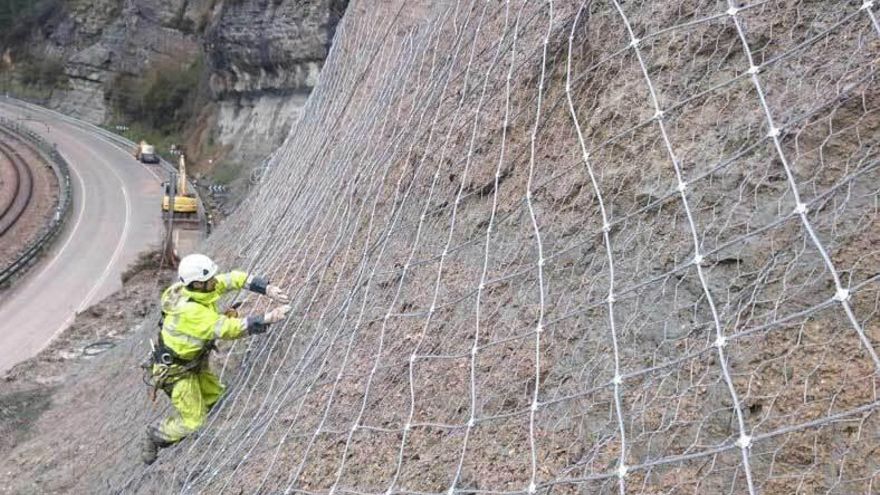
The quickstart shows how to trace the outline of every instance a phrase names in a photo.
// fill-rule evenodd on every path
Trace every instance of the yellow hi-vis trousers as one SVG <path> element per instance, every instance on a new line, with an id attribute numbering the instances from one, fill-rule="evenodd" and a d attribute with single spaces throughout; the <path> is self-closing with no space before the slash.
<path id="1" fill-rule="evenodd" d="M 148 428 L 149 435 L 158 443 L 168 445 L 176 443 L 197 430 L 204 424 L 209 410 L 221 397 L 225 388 L 217 376 L 206 367 L 202 369 L 184 373 L 175 379 L 166 389 L 170 388 L 170 396 L 172 404 L 176 412 L 163 420 L 158 424 Z"/>

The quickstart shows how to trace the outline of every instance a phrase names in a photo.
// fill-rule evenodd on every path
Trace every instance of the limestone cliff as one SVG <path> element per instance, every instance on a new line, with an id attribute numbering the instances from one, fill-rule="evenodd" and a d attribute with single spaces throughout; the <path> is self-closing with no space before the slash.
<path id="1" fill-rule="evenodd" d="M 110 96 L 114 82 L 121 76 L 137 78 L 152 70 L 173 70 L 202 57 L 208 62 L 203 96 L 213 103 L 199 117 L 211 127 L 200 131 L 202 140 L 206 131 L 212 141 L 231 149 L 228 159 L 237 162 L 254 162 L 267 155 L 283 140 L 317 78 L 338 21 L 345 9 L 348 0 L 55 0 L 45 11 L 25 42 L 12 52 L 12 59 L 51 57 L 62 61 L 69 84 L 53 91 L 48 101 L 50 107 L 95 123 L 114 123 L 116 118 Z"/>
<path id="2" fill-rule="evenodd" d="M 249 162 L 264 157 L 268 150 L 281 144 L 310 91 L 314 87 L 338 22 L 347 5 L 347 0 L 290 0 L 284 1 L 248 0 L 223 4 L 205 36 L 205 48 L 211 71 L 210 87 L 219 104 L 216 128 L 219 143 L 235 146 L 237 156 Z"/>
<path id="3" fill-rule="evenodd" d="M 109 122 L 112 118 L 111 111 L 105 96 L 114 77 L 119 74 L 138 75 L 163 62 L 182 61 L 197 57 L 200 50 L 200 40 L 182 19 L 203 19 L 209 10 L 210 1 L 164 0 L 68 0 L 59 3 L 45 22 L 40 23 L 25 46 L 29 52 L 18 56 L 53 56 L 63 61 L 69 84 L 67 88 L 54 91 L 48 103 L 51 107 L 95 123 Z"/>

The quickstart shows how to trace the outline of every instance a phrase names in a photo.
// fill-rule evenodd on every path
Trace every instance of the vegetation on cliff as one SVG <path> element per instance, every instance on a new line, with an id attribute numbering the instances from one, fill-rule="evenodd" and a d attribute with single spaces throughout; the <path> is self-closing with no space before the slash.
<path id="1" fill-rule="evenodd" d="M 63 60 L 57 55 L 46 53 L 32 53 L 26 42 L 32 33 L 42 26 L 51 24 L 50 19 L 65 7 L 62 0 L 44 0 L 35 2 L 30 0 L 5 0 L 0 3 L 0 79 L 0 87 L 4 92 L 16 94 L 32 99 L 43 100 L 48 98 L 55 89 L 64 88 L 68 85 L 69 79 L 65 71 Z"/>
<path id="2" fill-rule="evenodd" d="M 129 121 L 138 122 L 163 134 L 167 134 L 180 132 L 188 120 L 194 116 L 203 72 L 202 57 L 189 63 L 179 64 L 168 63 L 155 65 L 142 74 L 134 75 L 121 73 L 115 76 L 108 86 L 107 97 L 118 114 Z"/>
<path id="3" fill-rule="evenodd" d="M 199 118 L 203 109 L 210 105 L 204 61 L 201 55 L 192 60 L 182 63 L 167 62 L 154 64 L 141 75 L 118 74 L 107 84 L 106 99 L 109 103 L 116 121 L 125 123 L 129 129 L 125 132 L 131 139 L 144 139 L 156 145 L 159 152 L 167 155 L 171 144 L 182 144 L 188 141 L 187 137 L 199 132 Z M 204 146 L 186 146 L 187 153 L 192 157 L 211 151 Z M 168 154 L 167 159 L 175 159 Z"/>
<path id="4" fill-rule="evenodd" d="M 55 0 L 36 2 L 29 0 L 3 0 L 0 4 L 0 47 L 7 47 L 12 44 L 16 44 L 24 38 L 42 17 L 50 14 L 53 8 L 57 7 L 60 2 Z"/>

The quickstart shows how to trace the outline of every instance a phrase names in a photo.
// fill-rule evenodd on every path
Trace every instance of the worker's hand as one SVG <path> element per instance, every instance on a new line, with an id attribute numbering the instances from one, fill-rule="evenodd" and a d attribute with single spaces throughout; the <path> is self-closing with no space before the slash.
<path id="1" fill-rule="evenodd" d="M 266 288 L 266 295 L 275 301 L 280 303 L 285 304 L 289 302 L 289 297 L 286 292 L 281 288 L 277 286 L 273 285 L 268 285 Z"/>
<path id="2" fill-rule="evenodd" d="M 284 320 L 291 309 L 291 305 L 282 305 L 266 313 L 263 317 L 263 324 L 270 324 L 278 322 Z"/>
<path id="3" fill-rule="evenodd" d="M 238 309 L 242 304 L 242 302 L 235 302 L 230 306 L 226 308 L 223 312 L 224 315 L 229 318 L 238 318 L 240 315 Z"/>

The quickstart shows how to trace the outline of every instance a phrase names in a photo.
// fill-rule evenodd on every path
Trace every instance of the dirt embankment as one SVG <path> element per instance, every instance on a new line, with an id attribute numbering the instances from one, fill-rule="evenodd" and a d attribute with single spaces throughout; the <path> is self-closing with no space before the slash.
<path id="1" fill-rule="evenodd" d="M 123 289 L 79 314 L 72 325 L 36 356 L 15 366 L 0 377 L 0 493 L 43 493 L 64 492 L 71 474 L 81 469 L 64 452 L 82 454 L 81 440 L 72 441 L 70 436 L 82 430 L 82 407 L 95 407 L 97 411 L 115 398 L 98 384 L 92 388 L 84 384 L 84 377 L 94 372 L 95 361 L 125 342 L 138 329 L 150 321 L 144 318 L 156 308 L 160 288 L 170 279 L 168 270 L 159 270 L 159 256 L 153 252 L 141 256 L 125 273 Z M 130 365 L 121 364 L 118 373 L 138 375 L 137 358 L 133 356 Z M 92 417 L 94 426 L 112 427 L 105 415 L 96 412 Z"/>

